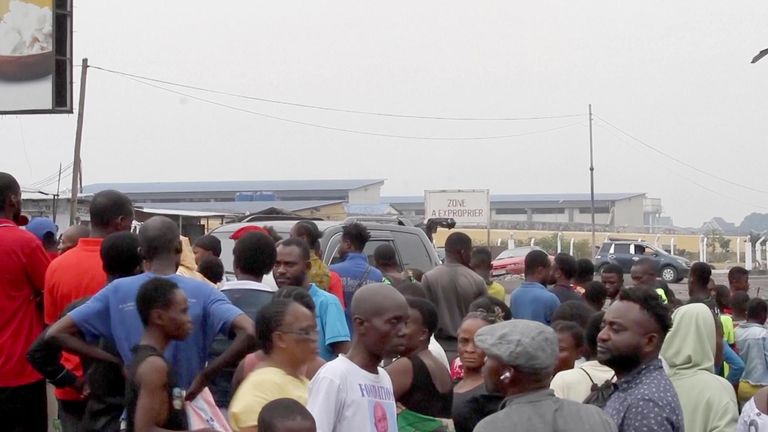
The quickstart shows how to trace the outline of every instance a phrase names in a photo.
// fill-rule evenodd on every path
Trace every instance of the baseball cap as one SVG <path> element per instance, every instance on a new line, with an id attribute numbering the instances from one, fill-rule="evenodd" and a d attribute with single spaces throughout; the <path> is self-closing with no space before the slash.
<path id="1" fill-rule="evenodd" d="M 31 220 L 26 226 L 26 230 L 32 233 L 41 240 L 42 240 L 45 234 L 49 232 L 53 233 L 54 237 L 58 233 L 58 229 L 51 219 L 44 217 L 36 217 Z"/>
<path id="2" fill-rule="evenodd" d="M 265 229 L 259 226 L 251 225 L 253 226 L 245 226 L 240 228 L 231 234 L 229 238 L 235 240 L 237 240 L 246 234 L 250 232 L 259 232 L 264 234 L 269 235 L 269 232 Z"/>
<path id="3" fill-rule="evenodd" d="M 553 370 L 557 360 L 558 350 L 558 342 L 556 334 L 550 327 L 535 321 L 516 319 L 482 327 L 475 335 L 475 344 L 487 354 L 498 358 L 508 365 L 532 372 Z"/>

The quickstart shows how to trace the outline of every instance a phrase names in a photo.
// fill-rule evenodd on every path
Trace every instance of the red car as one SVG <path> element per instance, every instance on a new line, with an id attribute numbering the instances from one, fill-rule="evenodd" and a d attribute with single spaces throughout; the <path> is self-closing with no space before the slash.
<path id="1" fill-rule="evenodd" d="M 530 252 L 534 250 L 544 250 L 535 246 L 526 246 L 505 250 L 492 261 L 491 277 L 497 277 L 507 275 L 524 275 L 524 264 L 525 256 Z M 550 256 L 550 261 L 554 261 L 553 257 Z"/>

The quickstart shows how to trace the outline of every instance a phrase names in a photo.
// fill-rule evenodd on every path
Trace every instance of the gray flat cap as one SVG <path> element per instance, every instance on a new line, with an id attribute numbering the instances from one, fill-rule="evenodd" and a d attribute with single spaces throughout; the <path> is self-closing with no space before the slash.
<path id="1" fill-rule="evenodd" d="M 519 319 L 514 319 L 483 327 L 475 335 L 475 344 L 487 354 L 501 359 L 505 364 L 531 372 L 553 370 L 556 363 L 559 349 L 557 336 L 551 328 L 538 322 Z"/>

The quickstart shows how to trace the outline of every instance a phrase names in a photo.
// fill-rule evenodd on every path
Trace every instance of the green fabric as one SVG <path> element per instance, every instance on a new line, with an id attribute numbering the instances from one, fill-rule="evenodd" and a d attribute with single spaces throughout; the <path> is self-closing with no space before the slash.
<path id="1" fill-rule="evenodd" d="M 403 409 L 397 416 L 398 432 L 447 432 L 453 430 L 444 421 L 440 419 L 419 414 L 407 409 Z"/>
<path id="2" fill-rule="evenodd" d="M 724 378 L 714 375 L 714 360 L 716 344 L 723 342 L 717 339 L 714 314 L 705 304 L 697 303 L 678 308 L 672 315 L 673 325 L 664 342 L 660 354 L 669 367 L 668 375 L 678 395 L 683 412 L 685 431 L 727 431 L 732 432 L 735 428 L 738 417 L 738 409 L 733 388 Z"/>
<path id="3" fill-rule="evenodd" d="M 657 288 L 656 290 L 657 294 L 661 297 L 662 303 L 667 304 L 668 302 L 668 300 L 663 288 Z"/>

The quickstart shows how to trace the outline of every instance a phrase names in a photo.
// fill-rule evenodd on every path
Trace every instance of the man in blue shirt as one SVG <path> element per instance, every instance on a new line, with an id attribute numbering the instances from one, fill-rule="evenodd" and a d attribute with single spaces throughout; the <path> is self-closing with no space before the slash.
<path id="1" fill-rule="evenodd" d="M 361 287 L 368 284 L 383 282 L 383 275 L 379 270 L 369 264 L 367 256 L 363 252 L 365 246 L 370 239 L 370 235 L 366 227 L 359 223 L 352 223 L 344 226 L 342 230 L 342 238 L 339 253 L 343 261 L 334 265 L 330 266 L 330 270 L 335 272 L 339 275 L 343 283 L 344 297 L 346 305 L 351 305 L 353 294 Z"/>
<path id="2" fill-rule="evenodd" d="M 187 400 L 193 399 L 221 369 L 242 359 L 255 341 L 255 331 L 253 321 L 231 303 L 223 294 L 207 283 L 176 274 L 181 254 L 180 232 L 176 224 L 166 217 L 158 216 L 146 221 L 139 232 L 140 248 L 146 273 L 113 281 L 84 304 L 71 312 L 51 326 L 46 337 L 70 352 L 100 360 L 117 361 L 114 357 L 84 342 L 78 335 L 82 333 L 89 342 L 104 338 L 116 345 L 124 364 L 129 363 L 132 357 L 131 348 L 139 342 L 144 331 L 136 307 L 136 296 L 141 285 L 152 277 L 164 277 L 174 282 L 184 291 L 189 301 L 189 311 L 193 324 L 193 331 L 186 340 L 171 342 L 165 352 L 165 358 L 176 373 L 179 385 L 187 389 Z M 234 342 L 223 354 L 206 365 L 209 347 L 217 334 L 234 335 Z"/>
<path id="3" fill-rule="evenodd" d="M 551 317 L 560 304 L 558 298 L 543 285 L 549 281 L 551 270 L 551 263 L 549 257 L 543 250 L 533 250 L 526 255 L 524 264 L 525 268 L 525 281 L 517 289 L 512 292 L 510 300 L 510 308 L 514 319 L 526 319 L 540 322 L 546 325 L 551 324 Z"/>
<path id="4" fill-rule="evenodd" d="M 307 289 L 315 305 L 315 313 L 317 324 L 319 352 L 320 357 L 327 361 L 335 359 L 338 354 L 346 353 L 349 349 L 350 334 L 341 304 L 336 296 L 320 289 L 314 284 L 309 282 L 308 274 L 311 268 L 311 259 L 309 246 L 300 238 L 290 238 L 279 243 L 277 250 L 277 255 L 273 271 L 274 278 L 279 288 L 298 286 Z"/>

